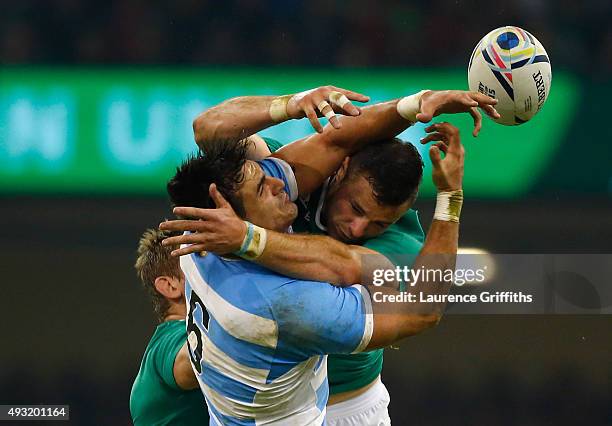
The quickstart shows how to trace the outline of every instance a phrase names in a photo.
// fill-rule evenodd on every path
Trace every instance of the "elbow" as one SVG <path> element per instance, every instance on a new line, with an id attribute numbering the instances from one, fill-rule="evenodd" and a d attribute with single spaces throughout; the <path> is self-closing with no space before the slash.
<path id="1" fill-rule="evenodd" d="M 203 142 L 205 138 L 204 131 L 205 127 L 205 123 L 204 114 L 202 114 L 196 118 L 193 122 L 192 124 L 194 136 L 194 138 L 197 144 L 201 147 L 201 143 Z"/>
<path id="2" fill-rule="evenodd" d="M 195 140 L 198 145 L 202 148 L 206 142 L 210 140 L 214 140 L 220 124 L 208 110 L 198 116 L 193 122 L 192 125 Z"/>
<path id="3" fill-rule="evenodd" d="M 438 325 L 441 320 L 443 314 L 439 313 L 430 313 L 432 314 L 427 314 L 421 315 L 421 320 L 420 318 L 421 326 L 421 330 L 419 331 L 424 331 L 428 329 L 432 328 Z"/>
<path id="4" fill-rule="evenodd" d="M 436 326 L 440 322 L 442 315 L 439 313 L 430 313 L 424 314 L 416 314 L 410 315 L 410 317 L 405 325 L 403 332 L 401 334 L 400 338 L 410 337 L 421 333 Z"/>

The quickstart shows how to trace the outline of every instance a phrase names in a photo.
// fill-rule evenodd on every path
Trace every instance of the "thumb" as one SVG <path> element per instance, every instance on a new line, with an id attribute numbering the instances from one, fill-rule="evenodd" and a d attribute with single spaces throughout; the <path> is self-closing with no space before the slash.
<path id="1" fill-rule="evenodd" d="M 231 205 L 228 202 L 218 190 L 215 183 L 214 185 L 214 183 L 210 185 L 209 189 L 209 193 L 215 204 L 217 208 L 227 207 Z"/>
<path id="2" fill-rule="evenodd" d="M 434 146 L 431 146 L 429 150 L 429 154 L 432 165 L 434 168 L 438 168 L 440 166 L 441 158 L 440 150 L 437 146 L 433 145 Z"/>
<path id="3" fill-rule="evenodd" d="M 423 111 L 417 114 L 416 117 L 417 121 L 424 123 L 430 122 L 432 120 L 433 116 L 433 112 L 428 110 L 427 106 L 423 106 Z"/>

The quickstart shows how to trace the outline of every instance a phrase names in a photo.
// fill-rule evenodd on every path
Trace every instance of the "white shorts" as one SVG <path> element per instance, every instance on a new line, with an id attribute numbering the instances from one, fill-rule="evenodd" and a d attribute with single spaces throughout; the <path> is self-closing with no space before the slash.
<path id="1" fill-rule="evenodd" d="M 351 399 L 327 406 L 327 412 L 326 421 L 328 426 L 390 426 L 391 422 L 388 411 L 388 407 L 390 400 L 389 393 L 384 385 L 378 376 L 375 383 L 364 393 Z"/>

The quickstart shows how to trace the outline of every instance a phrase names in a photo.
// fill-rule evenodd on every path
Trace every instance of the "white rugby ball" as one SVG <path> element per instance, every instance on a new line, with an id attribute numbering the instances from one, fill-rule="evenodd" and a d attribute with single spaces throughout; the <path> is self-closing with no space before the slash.
<path id="1" fill-rule="evenodd" d="M 541 43 L 530 33 L 518 27 L 512 26 L 505 26 L 492 31 L 482 38 L 475 48 L 470 59 L 468 69 L 468 83 L 471 91 L 477 91 L 497 99 L 499 103 L 495 106 L 501 117 L 493 121 L 505 125 L 516 125 L 524 123 L 534 117 L 544 104 L 550 92 L 552 75 L 550 61 L 547 53 Z"/>

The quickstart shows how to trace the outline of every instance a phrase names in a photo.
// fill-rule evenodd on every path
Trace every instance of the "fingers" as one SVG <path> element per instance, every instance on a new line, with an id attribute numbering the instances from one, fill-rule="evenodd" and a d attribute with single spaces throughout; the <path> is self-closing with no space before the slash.
<path id="1" fill-rule="evenodd" d="M 319 121 L 316 113 L 315 112 L 313 107 L 309 105 L 308 105 L 304 107 L 304 111 L 311 124 L 315 130 L 319 133 L 323 133 L 323 128 Z"/>
<path id="2" fill-rule="evenodd" d="M 456 150 L 461 150 L 462 148 L 459 135 L 459 131 L 456 127 L 451 124 L 447 122 L 443 122 L 439 123 L 435 123 L 429 126 L 425 130 L 429 133 L 433 133 L 422 139 L 422 142 L 425 143 L 431 141 L 444 141 L 451 149 Z"/>
<path id="3" fill-rule="evenodd" d="M 334 128 L 339 129 L 341 126 L 340 122 L 337 117 L 333 109 L 330 105 L 326 100 L 321 100 L 317 105 L 317 109 L 327 118 L 330 123 Z"/>
<path id="4" fill-rule="evenodd" d="M 478 106 L 485 111 L 486 114 L 495 119 L 501 118 L 500 114 L 496 110 L 494 106 L 498 103 L 498 100 L 478 92 L 469 92 L 470 98 L 478 102 Z"/>
<path id="5" fill-rule="evenodd" d="M 477 137 L 481 129 L 482 125 L 482 116 L 476 107 L 472 107 L 469 111 L 470 115 L 473 117 L 474 123 L 474 129 L 472 133 L 473 137 Z"/>
<path id="6" fill-rule="evenodd" d="M 448 147 L 446 143 L 447 142 L 441 141 L 436 143 L 432 146 L 435 146 L 441 151 L 445 154 L 447 153 Z"/>
<path id="7" fill-rule="evenodd" d="M 193 253 L 199 253 L 205 251 L 206 251 L 205 245 L 201 244 L 195 244 L 191 245 L 174 250 L 171 253 L 172 256 L 177 257 Z"/>
<path id="8" fill-rule="evenodd" d="M 218 190 L 215 183 L 214 185 L 214 183 L 210 185 L 209 189 L 209 193 L 211 197 L 215 203 L 216 207 L 219 208 L 227 207 L 231 208 L 231 205 L 229 203 Z"/>
<path id="9" fill-rule="evenodd" d="M 340 92 L 336 91 L 332 91 L 329 95 L 329 99 L 332 104 L 339 106 L 342 111 L 348 113 L 349 115 L 356 116 L 360 115 L 360 110 L 355 106 L 351 102 L 346 95 Z"/>
<path id="10" fill-rule="evenodd" d="M 185 234 L 178 236 L 170 237 L 166 238 L 162 241 L 162 245 L 167 246 L 180 246 L 184 244 L 192 244 L 197 243 L 204 244 L 203 238 L 205 234 L 199 233 L 193 233 L 189 234 Z"/>
<path id="11" fill-rule="evenodd" d="M 471 99 L 472 99 L 477 102 L 480 107 L 482 107 L 485 105 L 496 105 L 498 102 L 498 100 L 494 98 L 490 97 L 479 92 L 468 92 Z"/>
<path id="12" fill-rule="evenodd" d="M 370 100 L 369 96 L 364 95 L 357 92 L 351 91 L 346 89 L 340 88 L 334 86 L 330 86 L 332 90 L 340 92 L 345 95 L 351 100 L 357 101 L 360 102 L 367 102 Z"/>
<path id="13" fill-rule="evenodd" d="M 199 220 L 171 220 L 160 223 L 159 229 L 165 231 L 193 231 L 197 232 L 201 231 L 205 229 L 205 221 Z"/>
<path id="14" fill-rule="evenodd" d="M 429 150 L 429 154 L 432 165 L 434 168 L 438 168 L 440 166 L 441 158 L 440 150 L 437 145 L 432 145 Z"/>
<path id="15" fill-rule="evenodd" d="M 447 136 L 443 134 L 438 132 L 434 132 L 427 135 L 419 141 L 423 144 L 425 144 L 434 141 L 445 141 Z"/>
<path id="16" fill-rule="evenodd" d="M 194 219 L 209 220 L 216 217 L 218 213 L 216 209 L 207 209 L 192 207 L 176 207 L 173 209 L 173 213 L 179 216 L 192 218 Z M 173 221 L 167 221 L 162 223 L 165 224 Z"/>
<path id="17" fill-rule="evenodd" d="M 493 106 L 489 105 L 483 105 L 485 106 L 481 106 L 481 107 L 486 114 L 492 118 L 497 119 L 501 117 L 501 116 L 496 110 Z"/>

